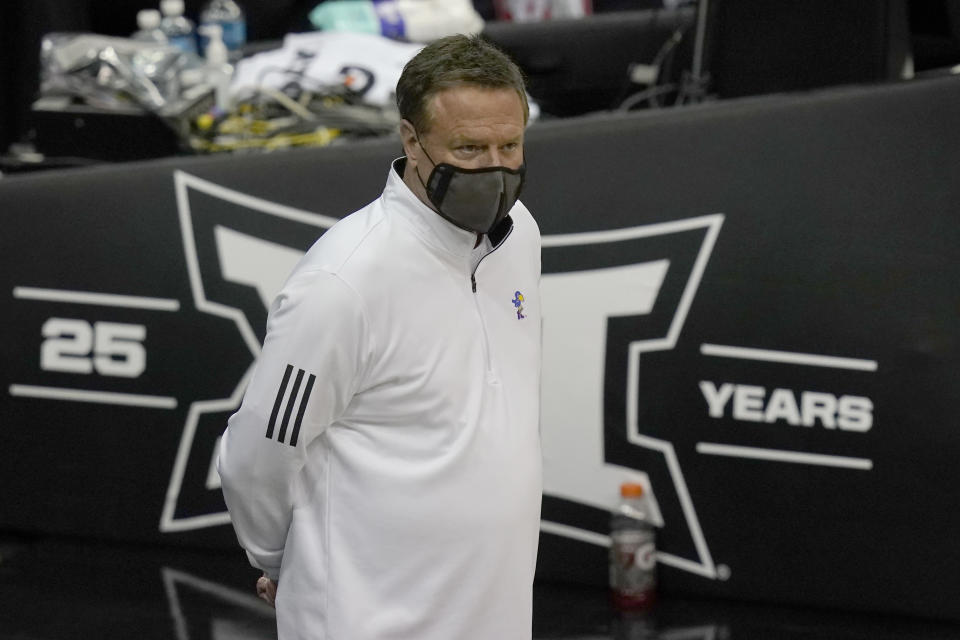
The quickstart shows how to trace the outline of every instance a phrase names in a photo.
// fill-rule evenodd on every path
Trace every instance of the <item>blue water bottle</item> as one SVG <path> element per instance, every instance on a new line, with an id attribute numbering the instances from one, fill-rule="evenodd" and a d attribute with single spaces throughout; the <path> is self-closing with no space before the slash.
<path id="1" fill-rule="evenodd" d="M 204 27 L 215 24 L 220 25 L 223 42 L 229 53 L 231 59 L 235 60 L 240 57 L 247 40 L 247 30 L 245 13 L 240 5 L 234 0 L 210 0 L 201 11 L 199 19 L 200 27 L 199 31 L 201 51 L 205 51 L 208 38 L 205 34 Z"/>
<path id="2" fill-rule="evenodd" d="M 163 17 L 160 24 L 160 28 L 170 44 L 186 52 L 197 53 L 195 26 L 193 22 L 184 16 L 184 0 L 161 0 L 161 10 Z"/>

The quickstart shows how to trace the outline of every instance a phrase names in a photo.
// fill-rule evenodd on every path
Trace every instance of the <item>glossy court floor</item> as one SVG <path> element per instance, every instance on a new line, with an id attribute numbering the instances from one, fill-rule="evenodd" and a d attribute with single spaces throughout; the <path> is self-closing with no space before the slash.
<path id="1" fill-rule="evenodd" d="M 247 565 L 242 554 L 117 546 L 53 539 L 0 538 L 0 638 L 20 640 L 112 639 L 125 638 L 148 640 L 255 640 L 276 638 L 274 611 L 252 594 L 257 573 Z M 533 638 L 581 640 L 891 640 L 895 639 L 960 640 L 960 623 L 933 622 L 901 617 L 869 615 L 717 601 L 664 598 L 647 614 L 623 615 L 612 609 L 603 590 L 556 584 L 536 584 Z"/>

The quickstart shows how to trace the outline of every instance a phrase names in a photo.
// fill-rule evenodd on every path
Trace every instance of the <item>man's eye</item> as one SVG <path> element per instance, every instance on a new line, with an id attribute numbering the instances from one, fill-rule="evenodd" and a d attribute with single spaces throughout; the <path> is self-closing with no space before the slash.
<path id="1" fill-rule="evenodd" d="M 463 152 L 468 153 L 475 153 L 479 151 L 479 147 L 476 145 L 462 145 L 458 148 Z"/>
<path id="2" fill-rule="evenodd" d="M 511 152 L 517 150 L 519 147 L 519 143 L 514 142 L 510 143 L 508 143 L 502 147 L 505 151 L 509 151 Z"/>

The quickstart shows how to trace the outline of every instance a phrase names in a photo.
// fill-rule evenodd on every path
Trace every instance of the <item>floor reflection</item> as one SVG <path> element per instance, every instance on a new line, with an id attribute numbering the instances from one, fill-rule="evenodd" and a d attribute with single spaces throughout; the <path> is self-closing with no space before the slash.
<path id="1" fill-rule="evenodd" d="M 271 606 L 256 597 L 250 589 L 243 591 L 169 567 L 162 567 L 161 574 L 174 632 L 171 636 L 177 640 L 190 640 L 207 636 L 213 640 L 262 640 L 276 635 L 275 611 Z"/>
<path id="2" fill-rule="evenodd" d="M 268 640 L 276 637 L 274 609 L 254 596 L 256 572 L 247 565 L 242 552 L 192 551 L 85 543 L 64 540 L 0 539 L 0 637 L 21 640 L 64 640 L 96 638 L 136 638 L 140 640 Z M 534 639 L 539 640 L 842 640 L 954 640 L 960 637 L 960 623 L 935 622 L 898 617 L 812 610 L 780 606 L 664 597 L 647 613 L 619 613 L 612 608 L 603 589 L 569 585 L 537 584 L 534 591 Z"/>

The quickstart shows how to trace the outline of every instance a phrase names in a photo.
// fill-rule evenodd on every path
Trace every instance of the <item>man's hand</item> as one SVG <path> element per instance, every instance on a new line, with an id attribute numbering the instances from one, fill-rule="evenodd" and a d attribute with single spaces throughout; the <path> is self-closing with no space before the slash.
<path id="1" fill-rule="evenodd" d="M 275 602 L 277 587 L 277 583 L 269 578 L 265 574 L 258 579 L 256 586 L 257 596 L 265 601 L 272 606 L 275 606 Z"/>

